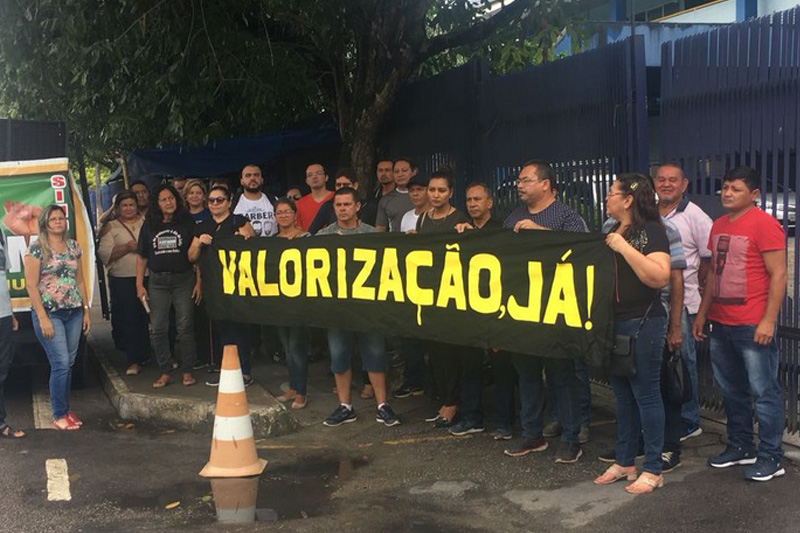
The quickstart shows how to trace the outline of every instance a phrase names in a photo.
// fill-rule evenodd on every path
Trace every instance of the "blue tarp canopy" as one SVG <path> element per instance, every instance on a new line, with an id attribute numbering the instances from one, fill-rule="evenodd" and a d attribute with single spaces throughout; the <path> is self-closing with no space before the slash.
<path id="1" fill-rule="evenodd" d="M 127 155 L 126 162 L 131 180 L 143 179 L 155 176 L 182 176 L 205 177 L 237 173 L 247 164 L 265 164 L 274 159 L 296 150 L 335 145 L 340 142 L 338 129 L 331 124 L 309 129 L 289 130 L 254 136 L 233 138 L 214 141 L 200 147 L 172 146 L 134 150 Z"/>

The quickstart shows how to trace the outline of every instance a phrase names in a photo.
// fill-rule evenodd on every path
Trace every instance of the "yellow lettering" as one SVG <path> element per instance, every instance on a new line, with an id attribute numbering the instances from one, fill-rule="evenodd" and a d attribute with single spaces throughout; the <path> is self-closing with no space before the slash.
<path id="1" fill-rule="evenodd" d="M 445 260 L 437 299 L 436 306 L 444 308 L 448 306 L 450 299 L 455 300 L 456 308 L 460 310 L 466 310 L 466 297 L 463 276 L 463 271 L 460 259 L 460 253 L 457 251 L 449 251 L 445 253 Z"/>
<path id="2" fill-rule="evenodd" d="M 228 251 L 229 261 L 226 263 L 225 250 L 220 249 L 218 252 L 218 256 L 222 266 L 223 293 L 228 295 L 233 294 L 235 287 L 236 257 L 237 255 L 236 251 Z"/>
<path id="3" fill-rule="evenodd" d="M 354 281 L 352 289 L 352 297 L 357 299 L 370 300 L 375 300 L 375 288 L 364 286 L 375 265 L 377 254 L 376 250 L 356 248 L 353 251 L 353 257 L 354 261 L 363 261 L 364 265 Z"/>
<path id="4" fill-rule="evenodd" d="M 24 278 L 19 278 L 15 279 L 8 279 L 7 282 L 11 290 L 20 291 L 24 291 L 26 286 Z"/>
<path id="5" fill-rule="evenodd" d="M 538 322 L 541 320 L 541 309 L 542 287 L 543 283 L 541 262 L 535 261 L 529 261 L 528 264 L 529 289 L 527 306 L 521 306 L 513 295 L 510 295 L 507 306 L 508 313 L 515 321 Z"/>
<path id="6" fill-rule="evenodd" d="M 377 299 L 380 301 L 386 301 L 389 293 L 392 293 L 394 301 L 399 302 L 405 302 L 405 297 L 403 291 L 402 279 L 399 271 L 397 251 L 395 248 L 384 248 Z"/>
<path id="7" fill-rule="evenodd" d="M 257 296 L 256 288 L 252 273 L 251 264 L 251 251 L 242 251 L 240 255 L 239 264 L 239 279 L 238 277 L 239 284 L 238 291 L 240 296 L 245 296 L 245 292 L 249 292 L 251 296 Z"/>
<path id="8" fill-rule="evenodd" d="M 428 288 L 421 288 L 418 283 L 418 269 L 421 267 L 431 267 L 433 264 L 433 253 L 428 250 L 417 250 L 409 252 L 406 256 L 406 291 L 409 301 L 418 306 L 428 306 L 433 304 L 434 299 L 433 290 Z"/>
<path id="9" fill-rule="evenodd" d="M 299 249 L 285 249 L 281 255 L 279 263 L 279 270 L 280 274 L 279 281 L 280 290 L 281 294 L 291 297 L 296 297 L 300 295 L 302 290 L 302 281 L 303 277 L 302 270 L 302 259 Z M 289 284 L 288 277 L 288 267 L 290 263 L 293 268 L 293 281 Z"/>
<path id="10" fill-rule="evenodd" d="M 489 254 L 477 254 L 470 259 L 468 277 L 468 283 L 469 303 L 471 308 L 478 313 L 489 314 L 497 312 L 501 306 L 502 290 L 501 274 L 502 270 L 501 264 L 499 260 L 496 256 Z M 485 270 L 489 273 L 489 293 L 485 297 L 480 294 L 480 282 L 481 272 Z"/>
<path id="11" fill-rule="evenodd" d="M 266 297 L 279 295 L 278 283 L 268 283 L 266 280 L 266 250 L 259 250 L 257 257 L 257 275 L 256 273 L 259 294 Z"/>
<path id="12" fill-rule="evenodd" d="M 347 299 L 348 297 L 346 263 L 346 250 L 339 248 L 337 251 L 337 298 L 342 299 Z"/>
<path id="13" fill-rule="evenodd" d="M 332 293 L 328 278 L 331 268 L 330 257 L 327 249 L 321 248 L 310 248 L 306 250 L 306 293 L 308 297 L 318 297 L 321 293 L 321 297 L 332 298 Z"/>
<path id="14" fill-rule="evenodd" d="M 564 315 L 566 325 L 573 327 L 582 327 L 582 323 L 579 310 L 574 282 L 573 265 L 568 263 L 557 263 L 553 282 L 544 316 L 543 323 L 550 324 L 555 324 L 556 320 L 559 315 Z"/>

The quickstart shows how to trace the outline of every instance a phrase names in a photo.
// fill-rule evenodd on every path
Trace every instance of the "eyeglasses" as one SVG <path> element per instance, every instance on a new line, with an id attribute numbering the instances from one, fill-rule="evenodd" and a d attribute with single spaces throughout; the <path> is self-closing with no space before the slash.
<path id="1" fill-rule="evenodd" d="M 606 194 L 606 197 L 619 196 L 627 196 L 627 194 L 622 192 L 618 192 L 614 193 L 610 192 Z"/>
<path id="2" fill-rule="evenodd" d="M 310 172 L 306 173 L 306 177 L 323 176 L 325 176 L 325 172 L 323 171 L 318 171 L 314 172 Z"/>
<path id="3" fill-rule="evenodd" d="M 527 184 L 536 182 L 541 181 L 541 178 L 533 178 L 528 177 L 521 179 L 517 179 L 516 182 L 517 185 L 525 185 Z"/>
<path id="4" fill-rule="evenodd" d="M 223 203 L 228 200 L 226 197 L 212 197 L 208 198 L 208 203 L 211 204 L 219 204 Z"/>

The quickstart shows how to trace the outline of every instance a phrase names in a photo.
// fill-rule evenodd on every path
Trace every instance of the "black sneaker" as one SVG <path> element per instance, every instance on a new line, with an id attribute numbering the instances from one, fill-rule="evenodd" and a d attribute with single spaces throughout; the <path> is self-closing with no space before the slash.
<path id="1" fill-rule="evenodd" d="M 555 463 L 568 464 L 577 462 L 583 453 L 580 445 L 576 443 L 566 443 L 562 442 L 559 446 Z"/>
<path id="2" fill-rule="evenodd" d="M 210 365 L 208 365 L 208 363 L 201 361 L 196 361 L 193 366 L 193 370 L 199 370 L 205 368 Z"/>
<path id="3" fill-rule="evenodd" d="M 344 423 L 348 423 L 356 421 L 357 417 L 354 409 L 349 409 L 345 406 L 340 404 L 333 412 L 332 414 L 323 421 L 323 424 L 328 427 L 335 427 Z"/>
<path id="4" fill-rule="evenodd" d="M 212 387 L 217 387 L 219 386 L 220 378 L 220 374 L 210 374 L 205 381 L 205 385 Z"/>
<path id="5" fill-rule="evenodd" d="M 758 457 L 757 461 L 751 466 L 745 469 L 744 474 L 744 479 L 755 481 L 768 481 L 775 477 L 781 476 L 785 474 L 785 470 L 782 466 L 778 458 L 774 458 Z"/>
<path id="6" fill-rule="evenodd" d="M 424 394 L 424 388 L 420 387 L 411 386 L 404 384 L 402 386 L 393 392 L 393 396 L 398 399 L 406 398 L 412 396 L 420 396 Z"/>
<path id="7" fill-rule="evenodd" d="M 687 428 L 685 433 L 680 437 L 680 442 L 683 442 L 691 438 L 699 437 L 703 432 L 702 427 L 696 427 L 694 428 Z"/>
<path id="8" fill-rule="evenodd" d="M 497 428 L 493 434 L 493 439 L 497 441 L 502 440 L 510 440 L 512 437 L 512 433 L 510 429 L 502 428 Z"/>
<path id="9" fill-rule="evenodd" d="M 435 414 L 425 418 L 425 422 L 429 423 L 433 423 L 437 422 L 441 419 L 442 419 L 441 415 L 437 412 Z"/>
<path id="10" fill-rule="evenodd" d="M 681 465 L 680 456 L 678 453 L 669 451 L 670 452 L 662 452 L 662 473 L 666 473 L 670 472 L 675 469 Z"/>
<path id="11" fill-rule="evenodd" d="M 599 455 L 598 460 L 608 463 L 616 463 L 616 453 L 614 449 L 608 451 Z M 642 459 L 645 455 L 643 449 L 639 449 L 636 455 L 636 459 Z"/>
<path id="12" fill-rule="evenodd" d="M 741 448 L 728 446 L 722 453 L 708 459 L 707 464 L 710 466 L 717 468 L 724 468 L 737 465 L 750 465 L 755 464 L 757 460 L 754 452 L 745 450 Z"/>
<path id="13" fill-rule="evenodd" d="M 521 457 L 533 452 L 538 452 L 545 451 L 548 447 L 547 441 L 542 437 L 538 438 L 527 438 L 516 448 L 508 449 L 504 450 L 504 454 L 511 457 Z"/>
<path id="14" fill-rule="evenodd" d="M 243 377 L 244 385 L 246 387 L 248 387 L 254 383 L 254 380 L 252 376 L 247 376 L 249 377 Z"/>
<path id="15" fill-rule="evenodd" d="M 453 425 L 449 430 L 449 433 L 455 436 L 462 436 L 474 433 L 480 433 L 485 431 L 485 428 L 483 424 L 477 424 L 466 420 L 463 420 Z"/>
<path id="16" fill-rule="evenodd" d="M 383 424 L 388 427 L 399 425 L 401 421 L 388 404 L 384 404 L 377 409 L 376 421 Z"/>

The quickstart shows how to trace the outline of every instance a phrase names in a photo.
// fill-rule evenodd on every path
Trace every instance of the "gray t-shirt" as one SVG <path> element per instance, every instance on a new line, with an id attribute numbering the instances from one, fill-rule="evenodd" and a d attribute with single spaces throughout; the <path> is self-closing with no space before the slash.
<path id="1" fill-rule="evenodd" d="M 350 229 L 342 228 L 336 223 L 331 224 L 320 230 L 316 235 L 331 235 L 335 234 L 344 235 L 372 233 L 376 232 L 376 229 L 372 226 L 359 221 L 359 224 L 354 228 Z"/>
<path id="2" fill-rule="evenodd" d="M 408 196 L 408 191 L 399 191 L 396 189 L 382 197 L 378 205 L 378 209 L 376 225 L 387 227 L 389 231 L 396 232 L 400 232 L 402 219 L 405 214 L 410 210 L 414 208 Z"/>
<path id="3" fill-rule="evenodd" d="M 1 229 L 0 230 L 0 318 L 4 318 L 10 316 L 12 313 L 6 273 L 9 267 L 9 255 L 7 249 L 6 238 Z"/>

